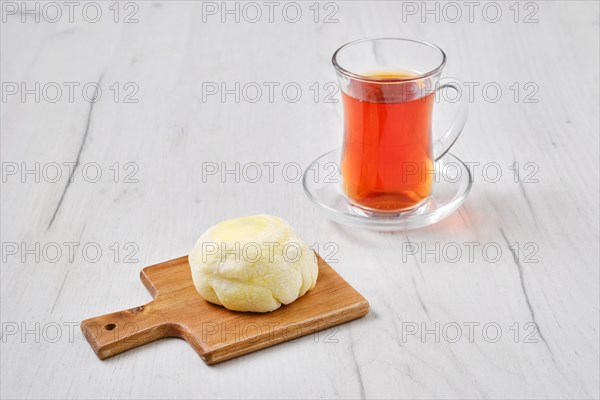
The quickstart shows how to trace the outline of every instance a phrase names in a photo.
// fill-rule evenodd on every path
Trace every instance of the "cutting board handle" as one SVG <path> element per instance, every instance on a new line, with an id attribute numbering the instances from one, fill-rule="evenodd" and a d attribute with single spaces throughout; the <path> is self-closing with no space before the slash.
<path id="1" fill-rule="evenodd" d="M 155 300 L 145 305 L 85 320 L 81 324 L 82 332 L 98 357 L 104 359 L 145 344 L 166 337 L 181 337 L 180 327 L 176 324 L 161 319 L 160 303 Z"/>

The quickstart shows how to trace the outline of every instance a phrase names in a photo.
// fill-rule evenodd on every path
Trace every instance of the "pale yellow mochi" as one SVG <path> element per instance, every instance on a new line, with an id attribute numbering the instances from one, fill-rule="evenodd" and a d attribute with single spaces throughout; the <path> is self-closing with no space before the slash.
<path id="1" fill-rule="evenodd" d="M 224 221 L 210 228 L 201 235 L 188 257 L 194 284 L 199 294 L 208 301 L 236 311 L 269 312 L 294 301 L 316 285 L 318 274 L 318 267 L 315 255 L 305 242 L 297 236 L 290 225 L 281 218 L 268 215 L 256 215 Z"/>

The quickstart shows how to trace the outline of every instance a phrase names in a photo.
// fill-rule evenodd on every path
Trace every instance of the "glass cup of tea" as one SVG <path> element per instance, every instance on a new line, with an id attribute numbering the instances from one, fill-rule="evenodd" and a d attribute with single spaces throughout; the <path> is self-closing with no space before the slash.
<path id="1" fill-rule="evenodd" d="M 458 79 L 440 77 L 446 61 L 446 55 L 439 47 L 426 42 L 400 38 L 377 38 L 357 40 L 344 45 L 335 52 L 332 58 L 342 93 L 344 113 L 344 135 L 341 164 L 342 189 L 349 203 L 362 211 L 375 214 L 399 214 L 415 212 L 425 205 L 432 192 L 435 175 L 435 161 L 443 157 L 459 136 L 467 120 L 467 100 L 461 93 L 461 83 Z M 432 118 L 436 92 L 446 89 L 454 89 L 458 95 L 452 99 L 457 103 L 458 113 L 447 132 L 434 142 L 432 135 Z"/>

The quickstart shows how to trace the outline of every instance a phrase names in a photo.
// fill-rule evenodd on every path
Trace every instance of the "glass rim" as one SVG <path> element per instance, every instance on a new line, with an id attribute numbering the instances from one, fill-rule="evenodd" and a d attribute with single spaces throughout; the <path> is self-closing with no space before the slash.
<path id="1" fill-rule="evenodd" d="M 436 74 L 442 70 L 446 63 L 447 56 L 443 50 L 438 46 L 432 43 L 415 39 L 395 37 L 377 37 L 373 38 L 365 38 L 352 41 L 345 44 L 338 48 L 334 53 L 331 60 L 334 67 L 339 73 L 359 80 L 371 82 L 386 82 L 390 83 L 397 82 L 406 82 L 418 80 L 429 77 Z M 343 50 L 353 45 L 365 42 L 374 41 L 378 41 L 381 40 L 387 40 L 407 42 L 422 44 L 435 50 L 441 54 L 442 60 L 440 64 L 435 68 L 423 73 L 413 76 L 405 78 L 376 78 L 352 72 L 344 68 L 338 63 L 337 58 L 338 54 Z"/>

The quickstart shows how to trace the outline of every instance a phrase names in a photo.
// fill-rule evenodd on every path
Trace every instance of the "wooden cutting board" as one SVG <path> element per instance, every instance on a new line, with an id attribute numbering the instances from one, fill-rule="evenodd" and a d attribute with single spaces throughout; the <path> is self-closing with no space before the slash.
<path id="1" fill-rule="evenodd" d="M 141 280 L 154 298 L 149 304 L 85 320 L 81 324 L 82 331 L 98 357 L 104 359 L 164 337 L 177 337 L 185 339 L 207 364 L 213 364 L 343 323 L 366 315 L 369 310 L 369 303 L 324 261 L 318 255 L 319 274 L 316 286 L 296 301 L 269 313 L 248 313 L 231 311 L 223 307 L 205 301 L 197 292 L 193 284 L 187 256 L 144 268 L 141 272 Z"/>

